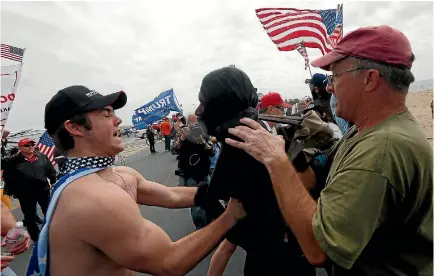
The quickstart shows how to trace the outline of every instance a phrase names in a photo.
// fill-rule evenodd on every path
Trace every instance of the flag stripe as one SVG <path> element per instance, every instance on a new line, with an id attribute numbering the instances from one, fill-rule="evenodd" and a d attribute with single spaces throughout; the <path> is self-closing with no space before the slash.
<path id="1" fill-rule="evenodd" d="M 54 160 L 55 150 L 55 146 L 51 138 L 48 134 L 47 132 L 44 132 L 39 141 L 36 145 L 39 149 L 39 153 L 40 152 L 48 157 L 50 161 L 55 167 L 56 163 Z"/>
<path id="2" fill-rule="evenodd" d="M 1 57 L 4 58 L 20 62 L 22 62 L 23 55 L 24 53 L 24 49 L 23 49 L 5 44 L 1 44 Z"/>
<path id="3" fill-rule="evenodd" d="M 260 22 L 270 38 L 280 51 L 291 51 L 297 48 L 300 43 L 304 41 L 304 46 L 310 48 L 318 48 L 324 54 L 331 51 L 337 43 L 342 37 L 342 33 L 343 27 L 342 22 L 342 5 L 338 5 L 338 9 L 324 10 L 303 10 L 291 8 L 266 8 L 256 9 L 256 14 Z"/>

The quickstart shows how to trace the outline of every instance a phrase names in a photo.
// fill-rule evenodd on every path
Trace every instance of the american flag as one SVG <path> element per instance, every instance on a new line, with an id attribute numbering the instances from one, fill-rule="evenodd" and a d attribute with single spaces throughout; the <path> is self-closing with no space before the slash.
<path id="1" fill-rule="evenodd" d="M 291 51 L 297 48 L 300 42 L 304 41 L 305 48 L 317 48 L 324 54 L 330 52 L 341 39 L 343 32 L 343 6 L 341 3 L 336 9 L 320 10 L 314 10 L 287 8 L 266 8 L 256 9 L 256 14 L 266 32 L 280 51 Z"/>
<path id="2" fill-rule="evenodd" d="M 301 42 L 297 47 L 297 51 L 304 57 L 305 61 L 305 69 L 306 71 L 309 67 L 309 60 L 308 55 L 306 49 L 304 45 L 304 42 Z"/>
<path id="3" fill-rule="evenodd" d="M 41 135 L 39 142 L 35 145 L 39 148 L 39 152 L 40 152 L 47 156 L 53 165 L 54 167 L 56 164 L 56 162 L 54 160 L 55 151 L 55 147 L 54 143 L 51 138 L 46 131 L 45 131 L 42 136 Z"/>
<path id="4" fill-rule="evenodd" d="M 22 62 L 23 57 L 25 49 L 23 49 L 5 44 L 1 44 L 1 57 L 4 58 L 20 62 Z"/>

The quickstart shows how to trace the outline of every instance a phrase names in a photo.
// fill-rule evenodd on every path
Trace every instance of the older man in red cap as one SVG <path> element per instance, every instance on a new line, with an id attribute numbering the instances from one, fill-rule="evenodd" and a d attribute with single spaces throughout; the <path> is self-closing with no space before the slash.
<path id="1" fill-rule="evenodd" d="M 54 184 L 56 180 L 56 172 L 48 157 L 41 153 L 35 151 L 35 143 L 32 139 L 24 138 L 18 142 L 18 153 L 12 156 L 3 158 L 1 160 L 2 169 L 4 170 L 4 177 L 10 179 L 13 183 L 10 184 L 14 186 L 14 194 L 19 200 L 22 211 L 24 215 L 25 223 L 29 233 L 33 241 L 37 241 L 40 229 L 37 224 L 36 205 L 39 204 L 45 216 L 48 207 L 50 192 L 50 183 Z"/>
<path id="2" fill-rule="evenodd" d="M 283 216 L 295 235 L 307 259 L 314 265 L 332 264 L 332 275 L 432 275 L 433 267 L 433 152 L 421 128 L 405 106 L 409 86 L 414 80 L 411 68 L 415 58 L 409 41 L 403 33 L 388 26 L 376 26 L 357 29 L 344 37 L 333 51 L 314 61 L 312 65 L 330 71 L 327 89 L 336 96 L 336 115 L 354 124 L 328 157 L 327 165 L 331 167 L 328 173 L 326 184 L 317 203 L 308 194 L 285 152 L 283 139 L 268 133 L 257 123 L 247 119 L 241 121 L 249 127 L 242 126 L 230 130 L 231 134 L 241 138 L 243 142 L 228 139 L 226 143 L 244 150 L 264 164 L 268 169 Z"/>

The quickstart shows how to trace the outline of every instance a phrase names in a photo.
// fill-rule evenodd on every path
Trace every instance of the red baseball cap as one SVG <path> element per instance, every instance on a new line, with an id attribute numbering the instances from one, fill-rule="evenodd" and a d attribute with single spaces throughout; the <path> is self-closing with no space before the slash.
<path id="1" fill-rule="evenodd" d="M 27 144 L 33 142 L 31 143 L 35 143 L 32 139 L 28 138 L 24 138 L 22 139 L 18 142 L 18 146 L 23 146 Z"/>
<path id="2" fill-rule="evenodd" d="M 342 39 L 331 52 L 313 61 L 311 65 L 328 71 L 331 63 L 338 61 L 348 56 L 356 57 L 389 64 L 408 67 L 410 70 L 412 66 L 411 56 L 412 58 L 412 51 L 410 43 L 408 39 L 403 33 L 398 30 L 386 25 L 382 25 L 380 26 L 372 26 L 360 28 L 347 34 Z"/>
<path id="3" fill-rule="evenodd" d="M 271 92 L 266 95 L 263 96 L 260 100 L 260 108 L 265 108 L 271 106 L 281 106 L 285 108 L 291 108 L 292 106 L 284 101 L 279 93 L 273 92 Z"/>

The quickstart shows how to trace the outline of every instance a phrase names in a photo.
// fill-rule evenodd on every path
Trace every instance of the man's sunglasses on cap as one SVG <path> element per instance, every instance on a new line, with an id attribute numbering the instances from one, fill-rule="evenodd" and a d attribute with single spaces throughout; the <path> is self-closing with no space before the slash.
<path id="1" fill-rule="evenodd" d="M 281 106 L 272 106 L 282 111 L 286 110 L 285 109 L 285 107 Z"/>
<path id="2" fill-rule="evenodd" d="M 34 147 L 35 145 L 35 143 L 28 143 L 24 145 L 22 146 L 24 147 Z"/>

